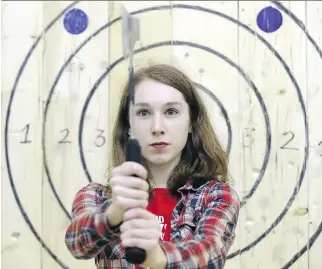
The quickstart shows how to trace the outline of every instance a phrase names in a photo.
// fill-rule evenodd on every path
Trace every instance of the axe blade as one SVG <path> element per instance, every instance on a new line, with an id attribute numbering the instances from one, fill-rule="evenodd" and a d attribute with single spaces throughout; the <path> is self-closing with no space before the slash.
<path id="1" fill-rule="evenodd" d="M 122 29 L 123 49 L 124 58 L 126 58 L 133 52 L 136 41 L 139 41 L 140 37 L 140 34 L 139 19 L 132 16 L 126 9 L 122 3 L 121 8 Z"/>

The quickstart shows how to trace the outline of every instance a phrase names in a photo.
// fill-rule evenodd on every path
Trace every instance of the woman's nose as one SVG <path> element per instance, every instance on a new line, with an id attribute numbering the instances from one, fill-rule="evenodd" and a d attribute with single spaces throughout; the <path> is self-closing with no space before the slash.
<path id="1" fill-rule="evenodd" d="M 162 121 L 162 118 L 159 116 L 155 116 L 153 120 L 152 126 L 152 130 L 151 130 L 153 135 L 159 135 L 164 134 L 164 129 Z"/>

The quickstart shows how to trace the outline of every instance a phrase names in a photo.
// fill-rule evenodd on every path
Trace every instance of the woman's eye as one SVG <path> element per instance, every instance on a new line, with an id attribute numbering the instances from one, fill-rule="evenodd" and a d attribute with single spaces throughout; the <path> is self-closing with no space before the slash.
<path id="1" fill-rule="evenodd" d="M 137 112 L 137 115 L 142 116 L 144 117 L 148 115 L 148 111 L 146 110 L 141 110 Z"/>
<path id="2" fill-rule="evenodd" d="M 178 110 L 174 109 L 168 109 L 167 112 L 168 115 L 174 115 L 178 113 Z"/>
<path id="3" fill-rule="evenodd" d="M 136 113 L 138 116 L 145 117 L 149 116 L 149 111 L 147 110 L 140 110 Z M 174 109 L 169 109 L 167 110 L 166 110 L 165 114 L 167 115 L 171 115 L 170 116 L 178 114 L 178 110 Z"/>

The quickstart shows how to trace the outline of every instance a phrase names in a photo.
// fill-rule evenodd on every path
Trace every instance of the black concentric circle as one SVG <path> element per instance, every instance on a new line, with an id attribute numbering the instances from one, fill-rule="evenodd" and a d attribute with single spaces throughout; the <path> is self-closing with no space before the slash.
<path id="1" fill-rule="evenodd" d="M 220 58 L 233 67 L 238 71 L 250 86 L 254 92 L 261 106 L 265 121 L 266 133 L 266 140 L 268 141 L 266 145 L 265 155 L 261 170 L 263 170 L 263 175 L 267 165 L 270 151 L 271 143 L 271 136 L 269 118 L 267 110 L 264 102 L 261 95 L 258 90 L 254 83 L 240 67 L 230 59 L 226 56 L 217 51 L 205 46 L 197 44 L 192 42 L 182 41 L 177 41 L 171 40 L 152 44 L 142 47 L 134 52 L 134 54 L 143 52 L 153 48 L 164 46 L 186 46 L 200 49 L 210 53 Z M 83 127 L 84 123 L 85 115 L 88 105 L 93 95 L 101 83 L 114 67 L 125 59 L 121 57 L 111 64 L 99 79 L 95 83 L 88 96 L 84 104 L 81 115 L 79 131 L 79 142 L 80 154 L 83 166 L 85 171 L 89 174 L 85 159 L 82 142 Z M 213 94 L 208 90 L 205 92 L 212 98 L 220 105 Z M 228 148 L 230 151 L 231 145 L 231 136 L 229 136 Z M 231 131 L 230 122 L 229 120 L 228 133 Z M 206 90 L 202 85 L 202 89 Z"/>
<path id="2" fill-rule="evenodd" d="M 266 129 L 266 148 L 263 162 L 260 170 L 259 175 L 250 191 L 246 196 L 242 202 L 242 207 L 246 202 L 246 201 L 255 191 L 262 179 L 267 168 L 271 146 L 271 131 L 267 109 L 265 104 L 257 88 L 244 71 L 231 60 L 224 55 L 210 48 L 189 42 L 184 43 L 193 47 L 200 48 L 213 54 L 228 62 L 231 66 L 235 67 L 251 87 L 255 94 L 260 104 L 264 117 Z M 65 69 L 72 59 L 85 45 L 102 31 L 107 28 L 112 26 L 116 22 L 120 21 L 120 17 L 119 17 L 101 27 L 91 35 L 83 42 L 79 46 L 68 58 L 59 71 L 50 90 L 46 103 L 44 117 L 45 125 L 47 121 L 47 115 L 52 96 L 60 78 Z M 45 140 L 46 128 L 44 128 L 44 141 L 43 145 L 44 157 L 44 163 L 46 174 L 55 197 L 63 211 L 69 219 L 70 215 L 62 203 L 51 179 L 51 175 L 46 156 L 46 145 Z M 81 139 L 82 133 L 79 133 L 78 137 L 79 141 L 80 156 L 82 165 L 89 182 L 93 182 L 85 160 Z M 160 7 L 156 7 L 144 9 L 132 13 L 137 14 L 153 11 L 157 11 L 161 9 L 169 8 L 169 6 L 162 6 Z M 88 99 L 91 98 L 91 91 L 86 99 L 85 106 L 87 108 Z M 108 68 L 110 68 L 124 59 L 120 58 Z M 163 43 L 170 45 L 175 44 L 170 40 L 171 44 L 168 42 L 161 42 L 160 45 Z M 94 86 L 95 90 L 100 83 L 100 80 Z M 143 50 L 151 49 L 151 45 L 144 48 Z M 142 48 L 137 51 L 141 52 Z M 80 122 L 83 122 L 82 117 Z M 234 19 L 229 17 L 232 21 Z"/>

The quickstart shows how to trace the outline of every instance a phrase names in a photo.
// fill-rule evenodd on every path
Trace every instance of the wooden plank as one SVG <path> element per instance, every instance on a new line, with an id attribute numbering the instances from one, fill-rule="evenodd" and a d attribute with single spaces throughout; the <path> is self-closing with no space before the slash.
<path id="1" fill-rule="evenodd" d="M 238 79 L 240 75 L 237 70 L 230 64 L 229 60 L 237 65 L 238 51 L 238 26 L 216 14 L 211 13 L 211 11 L 216 11 L 236 19 L 238 14 L 237 1 L 214 1 L 210 2 L 204 1 L 173 1 L 173 4 L 190 5 L 192 9 L 175 7 L 173 10 L 173 39 L 179 42 L 173 46 L 173 64 L 182 70 L 196 83 L 202 85 L 198 89 L 206 105 L 213 126 L 220 140 L 225 148 L 231 147 L 231 158 L 230 163 L 231 169 L 231 175 L 235 182 L 235 187 L 238 191 L 240 183 L 239 168 L 241 150 L 238 137 L 239 131 L 238 98 Z M 239 268 L 239 257 L 227 261 L 226 268 Z M 235 242 L 231 249 L 233 251 L 241 247 L 239 239 L 241 231 L 240 226 L 237 229 L 237 237 Z M 232 133 L 232 145 L 229 145 L 229 131 L 228 126 L 230 126 Z M 204 8 L 202 11 L 192 7 L 197 6 Z M 221 106 L 227 113 L 227 118 L 225 118 Z M 215 99 L 221 103 L 219 105 Z"/>
<path id="2" fill-rule="evenodd" d="M 310 161 L 308 165 L 309 203 L 309 237 L 315 241 L 309 252 L 309 269 L 317 269 L 321 268 L 322 260 L 321 252 L 322 246 L 322 232 L 318 233 L 321 229 L 322 217 L 322 195 L 322 183 L 321 179 L 322 171 L 322 136 L 321 119 L 322 111 L 321 107 L 322 101 L 322 80 L 321 76 L 322 66 L 322 36 L 321 32 L 322 24 L 321 13 L 322 15 L 321 3 L 314 1 L 306 1 L 306 12 L 307 16 L 306 21 L 306 27 L 309 35 L 314 39 L 315 45 L 307 39 L 307 97 L 307 103 L 308 121 L 310 133 L 309 139 L 310 143 Z"/>
<path id="3" fill-rule="evenodd" d="M 45 136 L 45 144 L 47 163 L 47 170 L 44 176 L 42 197 L 43 227 L 43 237 L 55 255 L 70 268 L 89 268 L 94 267 L 94 260 L 77 260 L 73 258 L 66 248 L 64 240 L 66 229 L 70 221 L 72 202 L 77 191 L 82 187 L 89 183 L 89 179 L 96 182 L 104 182 L 104 175 L 107 165 L 107 147 L 106 138 L 108 118 L 108 80 L 102 80 L 88 105 L 84 118 L 82 137 L 82 150 L 87 173 L 85 171 L 80 154 L 81 150 L 78 139 L 82 111 L 86 108 L 85 104 L 96 81 L 104 71 L 108 62 L 109 36 L 108 29 L 103 30 L 95 36 L 90 38 L 93 33 L 108 22 L 108 3 L 83 1 L 77 4 L 76 8 L 81 10 L 87 16 L 88 22 L 87 28 L 77 34 L 70 33 L 63 17 L 59 20 L 45 36 L 46 49 L 44 53 L 43 69 L 45 73 L 43 81 L 43 101 L 46 102 L 51 95 L 47 116 L 44 120 L 46 129 Z M 52 17 L 60 13 L 70 2 L 44 2 L 43 17 L 48 18 L 43 24 L 49 24 Z M 42 268 L 62 268 L 44 249 L 42 255 Z M 88 39 L 87 43 L 72 58 L 73 53 Z M 57 194 L 56 198 L 50 183 L 50 179 Z M 52 88 L 57 78 L 57 83 L 54 89 Z M 66 69 L 60 69 L 66 64 Z M 94 145 L 96 141 L 100 146 Z"/>
<path id="4" fill-rule="evenodd" d="M 306 98 L 306 75 L 305 71 L 306 51 L 305 43 L 306 39 L 304 33 L 284 13 L 282 24 L 279 29 L 267 29 L 272 31 L 267 33 L 262 29 L 269 27 L 266 23 L 258 23 L 256 18 L 261 17 L 260 22 L 271 16 L 270 25 L 274 25 L 278 11 L 267 1 L 253 2 L 239 1 L 239 20 L 258 34 L 252 35 L 244 29 L 240 27 L 239 38 L 239 61 L 241 66 L 254 82 L 263 101 L 262 105 L 247 83 L 241 84 L 240 95 L 243 104 L 240 108 L 241 120 L 244 131 L 245 148 L 244 148 L 242 177 L 244 181 L 243 191 L 249 192 L 263 166 L 265 158 L 265 152 L 268 148 L 269 135 L 271 134 L 271 146 L 268 164 L 261 182 L 249 201 L 244 205 L 245 216 L 240 219 L 246 232 L 241 240 L 246 251 L 241 254 L 241 268 L 280 268 L 307 242 L 308 234 L 308 214 L 294 214 L 308 207 L 307 180 L 305 176 L 300 190 L 291 206 L 286 206 L 292 196 L 296 185 L 300 179 L 300 174 L 305 156 L 304 149 L 305 143 L 304 120 L 296 88 L 283 65 L 276 56 L 278 53 L 289 68 L 296 80 L 305 104 Z M 285 5 L 300 18 L 305 20 L 305 2 L 281 1 Z M 303 255 L 296 263 L 297 268 L 307 268 L 307 255 Z M 259 40 L 259 35 L 265 38 L 277 52 L 273 52 Z M 275 221 L 280 221 L 270 233 L 265 234 Z M 269 119 L 270 131 L 265 123 L 265 114 Z M 258 15 L 266 7 L 266 14 Z M 287 214 L 283 217 L 282 212 L 288 209 Z"/>
<path id="5" fill-rule="evenodd" d="M 27 63 L 18 81 L 17 77 L 18 72 L 27 54 L 35 40 L 35 36 L 41 31 L 42 23 L 42 2 L 23 3 L 7 2 L 2 4 L 2 90 L 2 129 L 4 135 L 6 123 L 8 128 L 7 137 L 7 144 L 3 144 L 3 153 L 8 149 L 8 159 L 3 155 L 2 162 L 2 196 L 1 213 L 3 217 L 1 230 L 2 236 L 2 247 L 1 251 L 3 268 L 41 268 L 41 247 L 32 230 L 38 235 L 42 234 L 41 219 L 41 170 L 39 166 L 41 162 L 40 133 L 41 123 L 39 119 L 39 94 L 41 87 L 38 81 L 42 79 L 41 66 L 41 44 L 39 49 L 33 52 L 33 56 Z M 12 91 L 15 81 L 18 83 L 14 91 Z M 10 111 L 8 122 L 6 122 L 6 117 Z M 18 197 L 14 197 L 14 190 Z"/>

